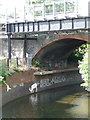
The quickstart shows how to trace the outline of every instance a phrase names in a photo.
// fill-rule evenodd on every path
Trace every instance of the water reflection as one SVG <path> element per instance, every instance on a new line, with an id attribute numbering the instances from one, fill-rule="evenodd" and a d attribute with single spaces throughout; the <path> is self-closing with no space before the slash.
<path id="1" fill-rule="evenodd" d="M 69 87 L 66 87 L 62 88 L 54 89 L 47 91 L 32 95 L 29 95 L 25 97 L 18 99 L 8 104 L 3 107 L 3 117 L 10 118 L 87 118 L 88 116 L 88 100 L 90 100 L 90 98 L 87 96 L 90 96 L 90 94 L 88 94 L 85 92 L 78 86 L 73 86 Z"/>
<path id="2" fill-rule="evenodd" d="M 62 103 L 68 104 L 68 108 L 65 110 L 66 112 L 71 114 L 72 117 L 77 118 L 88 118 L 88 97 L 86 93 L 75 93 L 77 94 L 69 95 L 68 96 L 64 98 L 57 102 Z"/>

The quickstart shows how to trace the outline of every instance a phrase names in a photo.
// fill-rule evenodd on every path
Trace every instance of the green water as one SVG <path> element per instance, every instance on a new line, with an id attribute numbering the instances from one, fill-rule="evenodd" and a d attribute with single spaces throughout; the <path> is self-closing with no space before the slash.
<path id="1" fill-rule="evenodd" d="M 3 107 L 2 112 L 3 110 L 3 119 L 4 117 L 7 118 L 86 118 L 90 117 L 89 109 L 90 95 L 90 94 L 83 90 L 78 86 L 71 86 L 67 87 L 55 89 L 50 90 L 33 95 L 29 95 L 25 97 L 23 97 L 14 101 L 9 103 Z"/>

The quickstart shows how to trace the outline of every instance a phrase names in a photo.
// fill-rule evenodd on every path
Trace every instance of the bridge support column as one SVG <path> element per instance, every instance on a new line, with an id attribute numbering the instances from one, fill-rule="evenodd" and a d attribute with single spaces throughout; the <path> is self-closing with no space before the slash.
<path id="1" fill-rule="evenodd" d="M 26 58 L 26 40 L 25 38 L 24 43 L 23 54 L 23 58 L 27 59 Z"/>
<path id="2" fill-rule="evenodd" d="M 26 65 L 26 42 L 27 44 L 26 39 L 26 34 L 25 37 L 23 47 L 23 65 Z"/>
<path id="3" fill-rule="evenodd" d="M 8 59 L 11 59 L 11 38 L 10 40 L 11 34 L 8 34 Z"/>

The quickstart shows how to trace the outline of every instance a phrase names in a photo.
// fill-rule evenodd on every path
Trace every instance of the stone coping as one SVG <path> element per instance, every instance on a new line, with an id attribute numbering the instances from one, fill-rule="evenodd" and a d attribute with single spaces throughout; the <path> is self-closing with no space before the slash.
<path id="1" fill-rule="evenodd" d="M 37 76 L 47 75 L 57 73 L 67 72 L 80 70 L 77 68 L 69 68 L 67 69 L 59 70 L 61 69 L 58 70 L 46 71 L 34 72 L 34 75 Z"/>

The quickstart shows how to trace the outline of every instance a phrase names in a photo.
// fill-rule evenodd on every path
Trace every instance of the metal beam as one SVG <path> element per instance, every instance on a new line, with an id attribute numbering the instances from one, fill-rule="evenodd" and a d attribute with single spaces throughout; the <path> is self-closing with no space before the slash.
<path id="1" fill-rule="evenodd" d="M 37 40 L 37 38 L 10 38 L 10 40 Z"/>
<path id="2" fill-rule="evenodd" d="M 10 38 L 11 34 L 8 34 L 8 58 L 11 59 L 11 39 Z"/>

